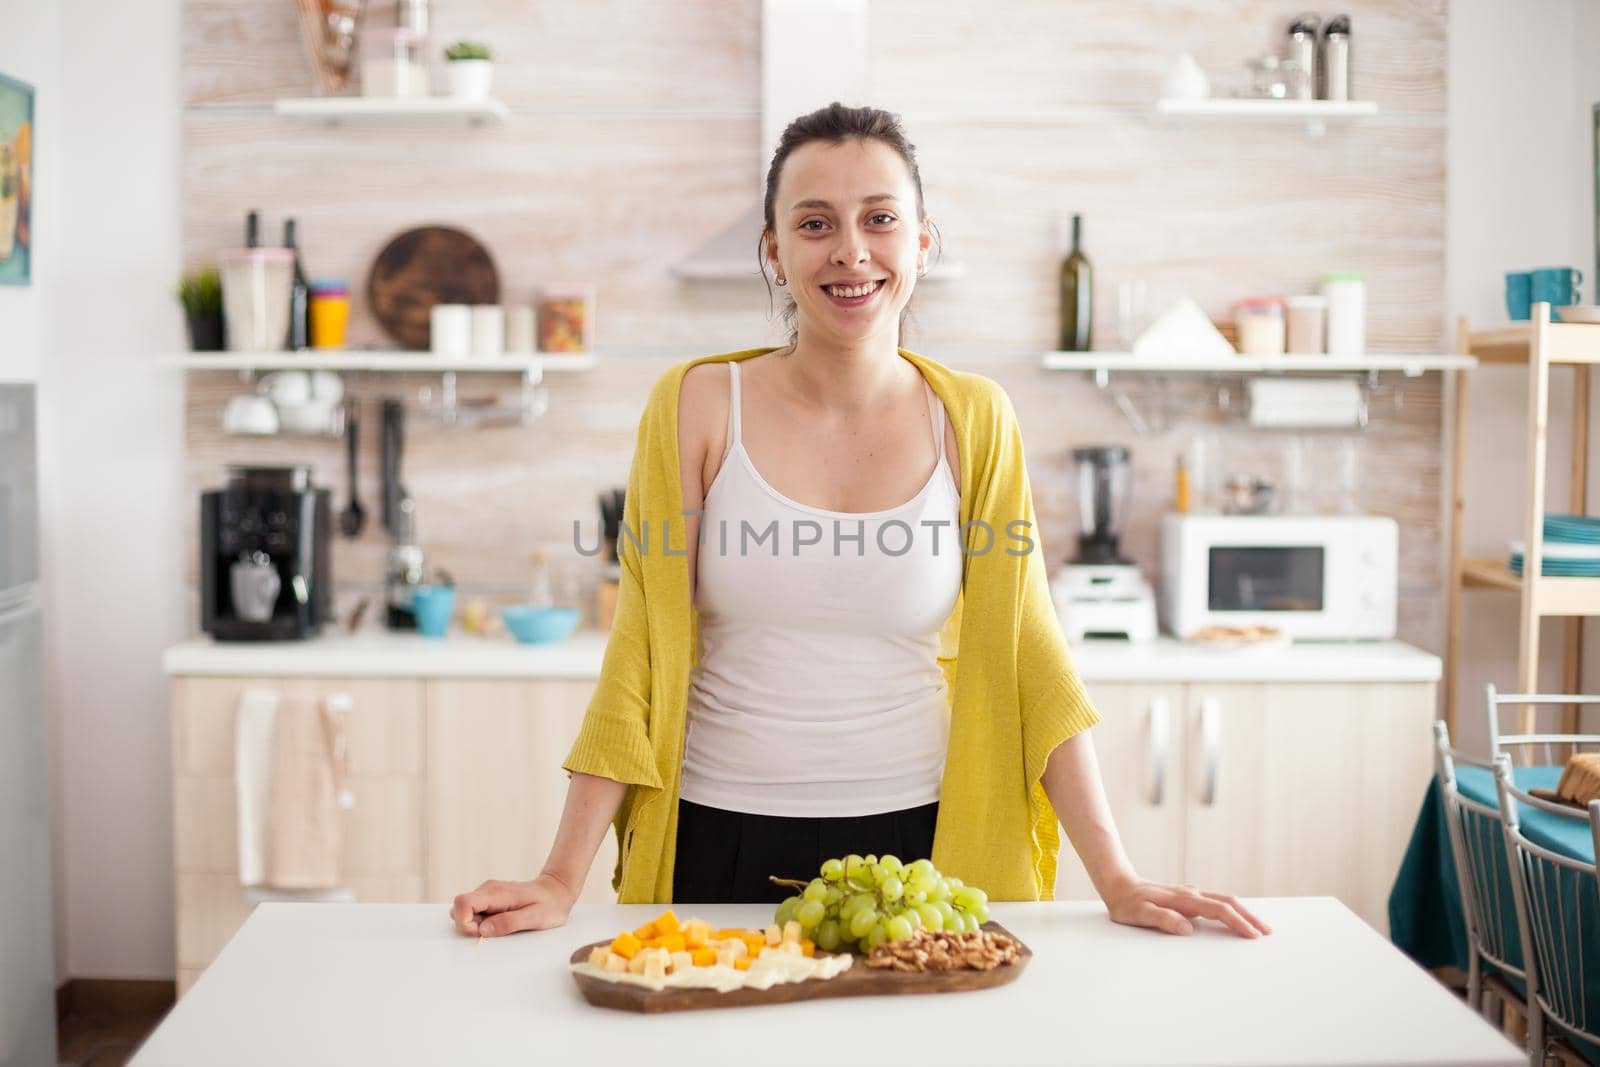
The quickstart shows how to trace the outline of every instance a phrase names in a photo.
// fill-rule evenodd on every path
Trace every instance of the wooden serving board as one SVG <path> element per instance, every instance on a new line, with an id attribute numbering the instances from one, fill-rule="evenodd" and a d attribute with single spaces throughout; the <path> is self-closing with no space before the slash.
<path id="1" fill-rule="evenodd" d="M 831 979 L 777 984 L 766 990 L 742 988 L 723 993 L 710 989 L 666 989 L 658 991 L 630 983 L 613 982 L 573 971 L 573 975 L 585 1000 L 596 1006 L 643 1013 L 654 1013 L 775 1004 L 837 997 L 960 992 L 997 987 L 1017 980 L 1033 952 L 1000 924 L 990 921 L 982 929 L 1018 940 L 1019 954 L 1015 961 L 987 971 L 968 970 L 916 973 L 869 968 L 861 956 L 850 969 Z M 586 962 L 594 946 L 609 946 L 607 940 L 581 947 L 572 954 L 570 963 Z"/>

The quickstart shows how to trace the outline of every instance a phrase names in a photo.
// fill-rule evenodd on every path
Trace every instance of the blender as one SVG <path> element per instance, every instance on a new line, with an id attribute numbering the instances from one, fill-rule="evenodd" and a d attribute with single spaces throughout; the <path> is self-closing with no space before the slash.
<path id="1" fill-rule="evenodd" d="M 1131 489 L 1130 451 L 1121 445 L 1074 448 L 1079 523 L 1077 556 L 1062 567 L 1051 583 L 1054 604 L 1068 638 L 1077 643 L 1089 638 L 1116 638 L 1136 642 L 1154 641 L 1157 631 L 1155 596 L 1139 567 L 1121 556 L 1119 543 Z"/>

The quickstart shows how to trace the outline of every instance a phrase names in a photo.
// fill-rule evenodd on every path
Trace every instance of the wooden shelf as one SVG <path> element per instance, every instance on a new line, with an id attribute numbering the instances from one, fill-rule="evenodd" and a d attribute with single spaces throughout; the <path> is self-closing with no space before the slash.
<path id="1" fill-rule="evenodd" d="M 1125 352 L 1068 352 L 1053 351 L 1042 354 L 1042 366 L 1048 370 L 1061 370 L 1150 373 L 1268 373 L 1272 372 L 1317 374 L 1372 371 L 1398 371 L 1412 377 L 1429 371 L 1464 370 L 1476 366 L 1477 360 L 1468 355 L 1404 353 L 1375 353 L 1351 357 L 1316 354 L 1294 354 L 1279 356 L 1227 356 L 1219 358 L 1199 358 L 1138 356 Z"/>
<path id="2" fill-rule="evenodd" d="M 286 98 L 275 101 L 273 111 L 280 117 L 318 120 L 332 125 L 353 124 L 374 125 L 412 123 L 477 126 L 504 123 L 511 113 L 506 105 L 496 99 L 464 100 L 441 96 L 398 98 L 340 96 L 334 97 Z"/>
<path id="3" fill-rule="evenodd" d="M 537 369 L 545 373 L 581 372 L 591 370 L 599 363 L 594 353 L 453 358 L 441 357 L 425 352 L 394 351 L 346 351 L 192 353 L 160 359 L 161 365 L 188 370 L 217 370 L 260 371 L 291 369 L 404 373 L 526 373 Z"/>
<path id="4" fill-rule="evenodd" d="M 1541 616 L 1600 616 L 1600 578 L 1584 578 L 1541 576 L 1535 588 L 1535 610 Z M 1462 561 L 1462 585 L 1468 588 L 1494 588 L 1521 592 L 1524 583 L 1521 576 L 1513 572 L 1504 560 L 1481 559 Z"/>
<path id="5" fill-rule="evenodd" d="M 1529 360 L 1534 330 L 1533 322 L 1518 322 L 1495 328 L 1471 333 L 1469 339 L 1470 353 L 1486 364 L 1527 364 Z M 1600 363 L 1600 325 L 1573 323 L 1552 323 L 1548 325 L 1549 335 L 1550 361 L 1554 363 L 1585 364 Z"/>
<path id="6" fill-rule="evenodd" d="M 1495 588 L 1513 591 L 1520 591 L 1522 587 L 1521 577 L 1513 573 L 1504 560 L 1486 559 L 1471 559 L 1462 562 L 1462 585 L 1469 588 Z"/>

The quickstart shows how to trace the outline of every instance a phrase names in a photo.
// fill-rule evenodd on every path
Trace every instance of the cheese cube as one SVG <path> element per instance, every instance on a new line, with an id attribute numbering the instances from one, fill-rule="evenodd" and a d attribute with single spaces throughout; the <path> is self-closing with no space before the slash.
<path id="1" fill-rule="evenodd" d="M 798 956 L 803 955 L 802 947 L 798 941 L 784 941 L 776 950 L 787 955 Z"/>
<path id="2" fill-rule="evenodd" d="M 608 952 L 604 962 L 604 969 L 611 973 L 627 973 L 629 969 L 629 960 L 612 952 Z"/>
<path id="3" fill-rule="evenodd" d="M 610 947 L 611 951 L 626 959 L 633 959 L 642 947 L 641 939 L 631 934 L 623 933 L 614 940 Z"/>
<path id="4" fill-rule="evenodd" d="M 628 960 L 627 967 L 628 974 L 643 974 L 647 956 L 642 952 Z"/>
<path id="5" fill-rule="evenodd" d="M 692 950 L 704 948 L 710 944 L 711 934 L 707 923 L 698 919 L 689 919 L 683 926 L 682 931 L 685 941 L 685 948 Z"/>
<path id="6" fill-rule="evenodd" d="M 779 927 L 775 924 L 771 924 L 766 927 L 764 932 L 765 940 L 768 945 L 776 945 L 780 943 L 782 939 L 782 933 Z"/>
<path id="7" fill-rule="evenodd" d="M 604 968 L 606 959 L 611 953 L 608 947 L 603 945 L 593 947 L 588 962 L 594 966 Z"/>
<path id="8" fill-rule="evenodd" d="M 644 960 L 643 976 L 650 978 L 663 978 L 666 972 L 667 958 L 660 955 L 652 955 Z"/>
<path id="9" fill-rule="evenodd" d="M 690 969 L 694 965 L 692 955 L 687 951 L 676 951 L 671 954 L 669 963 L 670 969 L 673 973 Z"/>
<path id="10" fill-rule="evenodd" d="M 673 910 L 668 909 L 654 921 L 654 926 L 658 936 L 663 936 L 678 933 L 682 927 L 680 921 Z"/>
<path id="11" fill-rule="evenodd" d="M 782 941 L 798 943 L 802 935 L 801 927 L 798 921 L 792 919 L 785 923 L 782 933 Z"/>
<path id="12" fill-rule="evenodd" d="M 717 962 L 717 950 L 710 947 L 704 947 L 693 950 L 690 954 L 695 967 L 708 967 Z"/>

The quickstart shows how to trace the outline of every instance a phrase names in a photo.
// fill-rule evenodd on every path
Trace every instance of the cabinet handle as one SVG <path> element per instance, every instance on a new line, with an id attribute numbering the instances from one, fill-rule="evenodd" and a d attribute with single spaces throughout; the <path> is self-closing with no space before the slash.
<path id="1" fill-rule="evenodd" d="M 1170 704 L 1167 697 L 1157 696 L 1150 699 L 1148 711 L 1149 726 L 1148 769 L 1151 783 L 1150 804 L 1159 807 L 1164 801 L 1165 784 L 1170 733 Z"/>
<path id="2" fill-rule="evenodd" d="M 1217 697 L 1206 697 L 1201 700 L 1199 709 L 1200 729 L 1204 750 L 1204 774 L 1201 799 L 1202 805 L 1211 806 L 1215 801 L 1219 772 L 1221 729 L 1219 702 Z"/>

